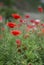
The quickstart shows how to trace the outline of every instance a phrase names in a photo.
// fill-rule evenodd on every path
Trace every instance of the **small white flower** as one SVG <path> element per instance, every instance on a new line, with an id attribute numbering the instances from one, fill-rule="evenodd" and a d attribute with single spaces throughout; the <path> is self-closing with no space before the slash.
<path id="1" fill-rule="evenodd" d="M 38 19 L 34 20 L 37 22 L 40 22 L 40 20 Z"/>

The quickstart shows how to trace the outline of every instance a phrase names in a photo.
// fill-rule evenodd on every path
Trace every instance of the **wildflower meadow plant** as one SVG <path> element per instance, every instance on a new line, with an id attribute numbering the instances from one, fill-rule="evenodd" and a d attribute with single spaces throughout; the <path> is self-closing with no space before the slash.
<path id="1" fill-rule="evenodd" d="M 44 22 L 40 22 L 42 21 L 38 19 L 33 19 L 29 20 L 30 16 L 31 15 L 25 15 L 25 16 L 21 18 L 22 17 L 18 14 L 14 14 L 13 12 L 12 17 L 13 18 L 16 20 L 12 22 L 7 22 L 6 25 L 5 23 L 3 28 L 1 25 L 0 30 L 1 28 L 0 35 L 0 65 L 44 65 Z M 43 11 L 42 8 L 38 8 L 39 12 L 43 13 L 41 12 Z M 4 22 L 0 23 L 2 26 L 3 23 Z"/>

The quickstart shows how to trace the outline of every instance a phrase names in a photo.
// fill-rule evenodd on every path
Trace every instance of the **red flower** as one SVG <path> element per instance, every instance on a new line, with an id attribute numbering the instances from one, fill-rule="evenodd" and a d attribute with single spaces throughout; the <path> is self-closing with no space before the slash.
<path id="1" fill-rule="evenodd" d="M 39 5 L 38 10 L 41 14 L 43 12 L 43 8 L 40 6 Z"/>
<path id="2" fill-rule="evenodd" d="M 32 23 L 34 23 L 36 21 L 33 19 L 29 21 Z"/>
<path id="3" fill-rule="evenodd" d="M 16 23 L 10 22 L 8 22 L 7 25 L 8 26 L 11 28 L 14 28 L 16 25 Z"/>
<path id="4" fill-rule="evenodd" d="M 35 26 L 29 25 L 26 26 L 30 29 L 34 27 Z"/>
<path id="5" fill-rule="evenodd" d="M 18 19 L 22 17 L 18 14 L 12 14 L 12 17 L 16 19 Z"/>
<path id="6" fill-rule="evenodd" d="M 21 40 L 19 39 L 17 39 L 16 42 L 19 47 L 21 46 Z"/>
<path id="7" fill-rule="evenodd" d="M 40 22 L 41 21 L 37 19 L 36 21 L 35 19 L 35 23 L 37 26 Z"/>
<path id="8" fill-rule="evenodd" d="M 44 23 L 42 24 L 40 25 L 44 27 Z"/>
<path id="9" fill-rule="evenodd" d="M 20 22 L 23 23 L 25 21 L 22 19 L 20 19 Z"/>
<path id="10" fill-rule="evenodd" d="M 21 34 L 21 31 L 17 30 L 13 30 L 11 33 L 15 36 L 17 36 Z"/>
<path id="11" fill-rule="evenodd" d="M 25 16 L 26 18 L 30 18 L 30 15 L 26 14 Z"/>
<path id="12" fill-rule="evenodd" d="M 0 16 L 0 21 L 1 23 L 3 19 L 1 15 Z"/>

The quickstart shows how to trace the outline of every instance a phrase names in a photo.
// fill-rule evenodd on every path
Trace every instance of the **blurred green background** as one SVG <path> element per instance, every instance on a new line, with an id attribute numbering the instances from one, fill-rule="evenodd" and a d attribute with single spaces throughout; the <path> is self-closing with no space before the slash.
<path id="1" fill-rule="evenodd" d="M 42 6 L 44 10 L 44 0 L 0 0 L 0 14 L 6 17 L 7 18 L 13 13 L 20 13 L 21 14 L 24 12 L 35 12 L 33 13 L 38 12 L 38 8 L 37 10 L 38 6 Z M 21 12 L 22 12 L 22 13 L 21 13 Z"/>
<path id="2" fill-rule="evenodd" d="M 32 11 L 37 11 L 37 8 L 40 4 L 44 9 L 44 0 L 0 0 L 0 3 L 3 3 L 4 6 L 13 7 L 15 9 L 16 8 L 21 10 Z"/>

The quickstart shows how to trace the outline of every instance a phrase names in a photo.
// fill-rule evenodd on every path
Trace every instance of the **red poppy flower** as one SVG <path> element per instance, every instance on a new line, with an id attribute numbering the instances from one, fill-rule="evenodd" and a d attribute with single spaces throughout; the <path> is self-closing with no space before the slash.
<path id="1" fill-rule="evenodd" d="M 30 18 L 30 15 L 26 14 L 25 17 L 26 18 Z"/>
<path id="2" fill-rule="evenodd" d="M 43 8 L 40 6 L 39 5 L 38 10 L 41 14 L 43 12 Z"/>
<path id="3" fill-rule="evenodd" d="M 32 23 L 34 23 L 36 21 L 33 19 L 29 21 Z"/>
<path id="4" fill-rule="evenodd" d="M 34 27 L 33 25 L 28 25 L 26 26 L 30 29 Z"/>
<path id="5" fill-rule="evenodd" d="M 16 42 L 18 46 L 21 46 L 21 40 L 19 39 L 17 39 Z"/>
<path id="6" fill-rule="evenodd" d="M 0 22 L 2 22 L 2 16 L 0 14 Z"/>
<path id="7" fill-rule="evenodd" d="M 44 27 L 44 23 L 42 24 L 40 25 Z"/>
<path id="8" fill-rule="evenodd" d="M 17 30 L 14 30 L 10 32 L 15 36 L 17 36 L 21 34 L 21 31 Z"/>
<path id="9" fill-rule="evenodd" d="M 41 21 L 37 19 L 36 21 L 35 19 L 35 23 L 37 26 L 40 22 Z"/>
<path id="10" fill-rule="evenodd" d="M 16 25 L 16 23 L 10 22 L 8 22 L 7 25 L 8 26 L 11 28 L 14 28 Z"/>
<path id="11" fill-rule="evenodd" d="M 20 23 L 23 23 L 25 21 L 22 19 L 20 19 Z"/>
<path id="12" fill-rule="evenodd" d="M 18 14 L 12 14 L 12 17 L 16 19 L 18 19 L 22 17 Z"/>

